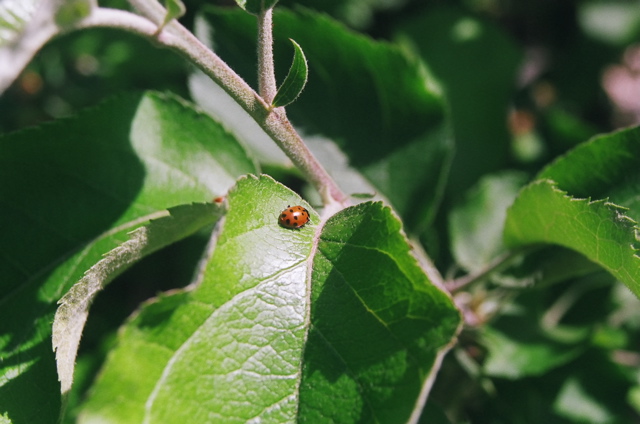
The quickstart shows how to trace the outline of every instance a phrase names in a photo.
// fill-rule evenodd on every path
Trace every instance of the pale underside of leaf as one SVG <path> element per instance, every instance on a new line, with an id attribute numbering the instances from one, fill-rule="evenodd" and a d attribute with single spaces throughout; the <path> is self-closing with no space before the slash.
<path id="1" fill-rule="evenodd" d="M 146 230 L 142 228 L 133 232 L 130 240 L 113 250 L 102 260 L 90 269 L 80 281 L 73 286 L 61 300 L 53 324 L 52 342 L 56 355 L 58 374 L 61 384 L 61 393 L 67 393 L 71 388 L 76 355 L 82 333 L 89 311 L 89 306 L 99 291 L 122 269 L 134 263 L 141 258 L 141 251 L 148 242 Z"/>
<path id="2" fill-rule="evenodd" d="M 212 213 L 220 207 L 213 205 L 195 204 L 173 209 L 174 213 L 178 209 L 177 218 L 165 212 L 155 216 L 159 220 L 153 221 L 150 225 L 138 228 L 131 233 L 130 239 L 114 249 L 85 273 L 84 277 L 73 286 L 59 302 L 60 305 L 56 313 L 53 325 L 52 341 L 56 356 L 58 374 L 61 384 L 61 391 L 64 395 L 71 389 L 75 359 L 81 336 L 88 314 L 91 303 L 97 294 L 111 281 L 125 269 L 147 255 L 171 243 L 192 233 L 203 226 L 212 223 L 218 214 Z M 196 213 L 182 214 L 187 209 L 196 210 Z M 191 225 L 185 225 L 184 219 L 191 219 Z"/>

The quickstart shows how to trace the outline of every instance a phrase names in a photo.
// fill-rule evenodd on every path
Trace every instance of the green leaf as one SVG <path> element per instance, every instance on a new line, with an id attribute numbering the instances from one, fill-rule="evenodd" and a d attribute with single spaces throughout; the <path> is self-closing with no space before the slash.
<path id="1" fill-rule="evenodd" d="M 545 133 L 546 137 L 549 138 L 548 143 L 552 147 L 559 149 L 564 153 L 567 149 L 572 148 L 596 135 L 598 132 L 594 125 L 584 121 L 567 111 L 558 107 L 549 107 L 541 117 L 540 125 Z"/>
<path id="2" fill-rule="evenodd" d="M 640 385 L 635 385 L 629 392 L 627 396 L 628 401 L 630 405 L 634 408 L 635 413 L 640 413 Z"/>
<path id="3" fill-rule="evenodd" d="M 57 25 L 64 28 L 72 25 L 91 14 L 93 8 L 97 7 L 97 0 L 65 0 L 57 3 L 60 4 L 55 13 L 55 21 Z"/>
<path id="4" fill-rule="evenodd" d="M 503 169 L 510 163 L 509 151 L 510 139 L 505 122 L 508 110 L 512 105 L 515 87 L 514 82 L 521 65 L 522 52 L 505 31 L 487 20 L 482 20 L 478 16 L 450 6 L 424 7 L 424 13 L 405 15 L 409 18 L 398 24 L 396 28 L 399 39 L 409 48 L 417 50 L 446 91 L 456 145 L 448 189 L 455 197 L 476 182 L 482 175 Z"/>
<path id="5" fill-rule="evenodd" d="M 0 382 L 0 414 L 7 412 L 14 422 L 45 423 L 58 416 L 60 404 L 60 390 L 51 343 L 51 324 L 58 300 L 92 266 L 101 260 L 102 256 L 128 239 L 127 233 L 176 205 L 195 202 L 206 202 L 225 193 L 239 175 L 256 170 L 242 148 L 224 128 L 186 103 L 171 96 L 149 93 L 122 96 L 108 101 L 75 117 L 0 137 L 0 226 L 4 234 L 0 238 L 0 349 Z"/>
<path id="6" fill-rule="evenodd" d="M 505 241 L 510 248 L 539 243 L 557 244 L 575 250 L 606 269 L 640 297 L 640 260 L 637 249 L 636 224 L 634 220 L 640 219 L 640 202 L 637 195 L 637 183 L 640 179 L 640 129 L 633 128 L 596 138 L 578 147 L 556 161 L 540 173 L 538 179 L 523 189 L 508 212 L 505 228 Z M 600 199 L 592 201 L 592 197 Z"/>
<path id="7" fill-rule="evenodd" d="M 89 307 L 98 292 L 123 271 L 144 257 L 168 245 L 185 238 L 202 228 L 215 222 L 223 213 L 222 206 L 215 204 L 192 204 L 169 209 L 171 215 L 151 221 L 148 225 L 134 230 L 131 234 L 130 239 L 110 252 L 90 269 L 85 274 L 62 298 L 53 323 L 53 346 L 55 350 L 58 374 L 61 384 L 61 390 L 64 395 L 70 390 L 73 379 L 74 364 L 80 339 L 89 311 Z"/>
<path id="8" fill-rule="evenodd" d="M 523 377 L 540 375 L 574 359 L 584 350 L 584 346 L 555 342 L 530 327 L 531 317 L 521 317 L 519 321 L 520 328 L 518 332 L 509 335 L 487 326 L 482 331 L 482 344 L 489 352 L 482 369 L 486 375 L 516 380 Z M 517 337 L 516 334 L 528 334 L 527 340 L 523 340 Z"/>
<path id="9" fill-rule="evenodd" d="M 243 9 L 248 12 L 252 14 L 257 15 L 269 9 L 272 9 L 277 4 L 278 0 L 236 0 L 236 3 Z"/>
<path id="10" fill-rule="evenodd" d="M 401 230 L 401 224 L 381 202 L 368 202 L 346 209 L 329 219 L 322 232 L 314 265 L 311 297 L 312 301 L 311 324 L 305 353 L 299 415 L 301 421 L 315 422 L 330 418 L 335 422 L 405 422 L 410 416 L 419 417 L 421 397 L 416 396 L 434 373 L 448 340 L 456 331 L 460 318 L 449 297 L 431 284 L 410 253 L 410 248 Z"/>
<path id="11" fill-rule="evenodd" d="M 284 81 L 278 90 L 273 100 L 272 105 L 274 107 L 282 107 L 288 105 L 296 100 L 306 85 L 308 76 L 308 65 L 304 53 L 299 45 L 291 38 L 290 40 L 294 47 L 294 57 L 289 71 Z"/>
<path id="12" fill-rule="evenodd" d="M 507 209 L 515 198 L 520 188 L 525 182 L 525 175 L 521 173 L 506 172 L 501 174 L 485 177 L 468 193 L 464 202 L 452 210 L 449 219 L 449 232 L 451 236 L 452 250 L 457 262 L 468 271 L 478 271 L 487 265 L 501 253 L 505 250 L 502 238 L 503 227 Z"/>
<path id="13" fill-rule="evenodd" d="M 607 423 L 615 421 L 616 414 L 612 411 L 610 411 L 596 398 L 589 394 L 586 388 L 576 378 L 572 378 L 564 382 L 560 390 L 560 392 L 554 406 L 557 412 L 575 422 Z"/>
<path id="14" fill-rule="evenodd" d="M 537 287 L 521 291 L 518 296 L 503 313 L 488 326 L 480 330 L 482 344 L 488 353 L 482 367 L 485 374 L 513 380 L 534 376 L 540 376 L 554 369 L 573 363 L 593 342 L 593 334 L 601 325 L 602 317 L 608 313 L 608 300 L 613 280 L 608 273 L 601 271 L 582 277 L 578 277 L 554 287 L 551 296 L 549 290 L 541 290 Z"/>
<path id="15" fill-rule="evenodd" d="M 186 12 L 186 8 L 184 4 L 181 0 L 165 0 L 165 7 L 167 12 L 165 16 L 162 24 L 160 27 L 160 29 L 165 26 L 174 19 L 177 19 L 183 16 Z"/>
<path id="16" fill-rule="evenodd" d="M 181 0 L 165 0 L 165 6 L 167 10 L 167 16 L 171 16 L 171 19 L 176 19 L 184 15 L 186 11 L 186 8 L 184 4 Z"/>
<path id="17" fill-rule="evenodd" d="M 328 17 L 299 8 L 294 12 L 279 9 L 274 12 L 274 29 L 276 74 L 285 74 L 287 69 L 277 67 L 288 64 L 287 58 L 278 58 L 279 52 L 286 52 L 290 37 L 302 45 L 309 64 L 309 78 L 304 94 L 286 109 L 289 117 L 308 137 L 321 136 L 336 144 L 346 155 L 350 166 L 375 186 L 375 190 L 388 199 L 404 219 L 409 231 L 418 231 L 429 226 L 439 206 L 453 148 L 453 142 L 445 111 L 444 99 L 435 80 L 429 76 L 423 64 L 396 46 L 355 33 Z M 214 30 L 216 52 L 248 81 L 255 81 L 255 19 L 237 11 L 207 7 L 203 16 Z M 335 173 L 340 185 L 348 187 L 354 175 Z M 359 186 L 357 192 L 370 191 Z"/>
<path id="18" fill-rule="evenodd" d="M 621 365 L 612 361 L 611 353 L 594 350 L 589 352 L 571 365 L 571 373 L 558 381 L 554 390 L 557 394 L 552 406 L 552 410 L 561 417 L 572 422 L 606 423 L 619 422 L 627 422 L 637 415 L 629 406 L 625 398 L 629 390 L 631 378 L 623 373 Z"/>
<path id="19" fill-rule="evenodd" d="M 637 183 L 640 178 L 640 127 L 635 127 L 596 137 L 565 154 L 541 171 L 537 178 L 542 179 L 550 179 L 556 182 L 559 188 L 577 197 L 589 197 L 599 199 L 607 198 L 618 205 L 628 208 L 627 214 L 636 221 L 640 221 L 640 199 L 637 195 Z"/>
<path id="20" fill-rule="evenodd" d="M 557 187 L 552 180 L 538 180 L 522 190 L 513 206 L 509 209 L 505 229 L 505 243 L 511 247 L 516 247 L 539 243 L 557 244 L 578 251 L 594 262 L 599 264 L 628 286 L 636 295 L 640 297 L 640 259 L 637 255 L 635 231 L 635 222 L 625 215 L 626 209 L 603 200 L 593 201 L 571 197 Z"/>
<path id="21" fill-rule="evenodd" d="M 80 416 L 80 422 L 109 421 L 122 423 L 157 422 L 281 422 L 329 420 L 341 422 L 406 421 L 412 414 L 417 417 L 432 377 L 461 320 L 450 298 L 430 283 L 411 255 L 399 221 L 381 203 L 366 203 L 340 212 L 323 224 L 315 211 L 291 191 L 266 176 L 242 178 L 227 197 L 228 211 L 216 237 L 215 249 L 203 265 L 196 288 L 190 292 L 172 293 L 146 305 L 121 331 L 117 347 L 112 352 Z M 288 205 L 300 204 L 310 211 L 311 222 L 300 230 L 285 229 L 277 224 L 278 213 Z"/>

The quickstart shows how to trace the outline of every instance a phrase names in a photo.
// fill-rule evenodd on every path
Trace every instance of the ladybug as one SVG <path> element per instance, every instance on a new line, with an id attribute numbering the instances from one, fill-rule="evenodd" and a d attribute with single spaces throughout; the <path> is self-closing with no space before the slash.
<path id="1" fill-rule="evenodd" d="M 310 218 L 308 210 L 301 206 L 288 206 L 287 209 L 283 210 L 280 215 L 278 221 L 281 226 L 292 229 L 297 229 L 301 228 L 308 223 Z"/>

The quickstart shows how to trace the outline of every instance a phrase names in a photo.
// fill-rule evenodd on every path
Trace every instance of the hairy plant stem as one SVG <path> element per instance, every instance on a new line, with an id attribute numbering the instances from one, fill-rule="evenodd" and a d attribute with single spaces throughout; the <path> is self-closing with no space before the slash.
<path id="1" fill-rule="evenodd" d="M 130 2 L 144 17 L 127 11 L 103 8 L 95 8 L 91 15 L 77 23 L 73 29 L 96 27 L 119 28 L 139 35 L 149 39 L 156 44 L 176 51 L 194 64 L 225 90 L 242 108 L 246 110 L 261 127 L 276 143 L 309 180 L 319 192 L 325 205 L 338 204 L 346 205 L 349 199 L 342 191 L 306 146 L 287 118 L 282 108 L 272 110 L 268 101 L 259 95 L 217 55 L 201 42 L 188 30 L 177 21 L 169 22 L 161 32 L 157 33 L 158 26 L 163 22 L 166 11 L 158 2 L 146 0 L 130 0 Z M 268 31 L 269 49 L 271 51 L 271 13 L 264 15 L 260 22 L 263 27 L 261 32 Z M 260 71 L 270 73 L 273 80 L 271 84 L 275 97 L 275 77 L 273 73 L 273 62 L 272 57 L 268 66 L 260 65 Z"/>
<path id="2" fill-rule="evenodd" d="M 266 9 L 258 17 L 258 38 L 257 42 L 258 50 L 258 70 L 259 92 L 262 97 L 267 104 L 271 105 L 276 94 L 277 88 L 274 68 L 272 22 L 273 9 Z"/>

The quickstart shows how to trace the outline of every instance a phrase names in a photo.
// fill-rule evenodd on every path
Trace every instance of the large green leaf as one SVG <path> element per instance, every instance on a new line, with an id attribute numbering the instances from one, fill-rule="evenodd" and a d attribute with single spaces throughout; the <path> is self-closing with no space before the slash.
<path id="1" fill-rule="evenodd" d="M 538 179 L 523 189 L 508 213 L 505 229 L 505 241 L 509 246 L 515 247 L 538 243 L 549 243 L 556 244 L 575 250 L 606 269 L 631 289 L 636 295 L 640 297 L 640 260 L 638 256 L 635 220 L 640 219 L 640 205 L 638 201 L 638 182 L 640 178 L 640 128 L 634 128 L 596 138 L 580 146 L 559 159 L 540 173 Z"/>
<path id="2" fill-rule="evenodd" d="M 417 395 L 435 376 L 444 347 L 456 332 L 460 318 L 449 297 L 429 282 L 411 254 L 399 222 L 388 209 L 378 202 L 363 204 L 347 209 L 333 217 L 326 223 L 318 244 L 318 254 L 314 259 L 314 270 L 311 292 L 311 320 L 305 355 L 300 397 L 300 421 L 313 422 L 329 418 L 336 422 L 404 422 L 410 417 L 419 418 L 421 398 Z"/>
<path id="3" fill-rule="evenodd" d="M 410 230 L 423 228 L 431 221 L 439 203 L 443 180 L 446 176 L 452 146 L 443 99 L 434 80 L 428 76 L 422 63 L 392 44 L 376 41 L 351 31 L 326 16 L 299 9 L 295 12 L 277 9 L 274 15 L 275 62 L 277 75 L 287 75 L 289 38 L 295 39 L 304 49 L 309 66 L 309 78 L 303 95 L 286 109 L 292 120 L 307 135 L 321 135 L 335 142 L 346 154 L 352 167 L 360 171 L 392 204 L 402 215 Z M 212 28 L 217 52 L 248 81 L 255 81 L 255 19 L 237 10 L 206 8 L 204 17 Z"/>
<path id="4" fill-rule="evenodd" d="M 49 423 L 58 413 L 60 392 L 50 340 L 51 324 L 58 299 L 105 253 L 127 240 L 127 233 L 149 220 L 166 214 L 165 208 L 185 203 L 209 201 L 215 196 L 223 195 L 239 175 L 255 170 L 252 162 L 230 134 L 214 121 L 185 103 L 169 96 L 151 93 L 121 96 L 72 118 L 5 136 L 0 139 L 0 226 L 3 232 L 0 243 L 0 414 L 6 413 L 14 422 Z"/>
<path id="5" fill-rule="evenodd" d="M 473 184 L 484 174 L 502 169 L 507 165 L 510 140 L 506 125 L 507 112 L 511 105 L 517 71 L 520 64 L 521 54 L 516 46 L 506 33 L 496 26 L 468 13 L 450 6 L 426 8 L 424 13 L 411 15 L 397 25 L 399 37 L 415 48 L 444 87 L 450 108 L 456 144 L 456 151 L 452 166 L 450 189 L 455 196 Z"/>
<path id="6" fill-rule="evenodd" d="M 640 198 L 637 194 L 640 177 L 640 128 L 636 127 L 596 137 L 565 154 L 541 171 L 537 178 L 547 178 L 555 181 L 560 189 L 564 190 L 577 197 L 587 197 L 599 199 L 608 198 L 611 202 L 629 209 L 625 214 L 640 222 Z"/>
<path id="7" fill-rule="evenodd" d="M 539 180 L 522 190 L 513 206 L 509 210 L 505 228 L 507 245 L 514 247 L 538 243 L 547 243 L 556 244 L 576 250 L 602 266 L 627 285 L 636 295 L 640 296 L 640 260 L 637 256 L 635 230 L 635 223 L 625 215 L 625 209 L 603 200 L 595 201 L 574 198 L 561 190 L 551 180 Z"/>
<path id="8" fill-rule="evenodd" d="M 121 331 L 118 345 L 111 354 L 81 414 L 80 422 L 156 423 L 271 422 L 392 422 L 405 421 L 412 415 L 417 418 L 436 369 L 461 320 L 450 298 L 430 283 L 413 258 L 397 218 L 380 203 L 367 203 L 346 209 L 324 222 L 307 203 L 268 176 L 243 178 L 227 196 L 228 212 L 216 237 L 216 246 L 199 275 L 199 285 L 193 291 L 164 295 L 141 310 Z M 311 222 L 300 230 L 279 227 L 277 217 L 284 206 L 299 204 L 310 210 Z"/>

